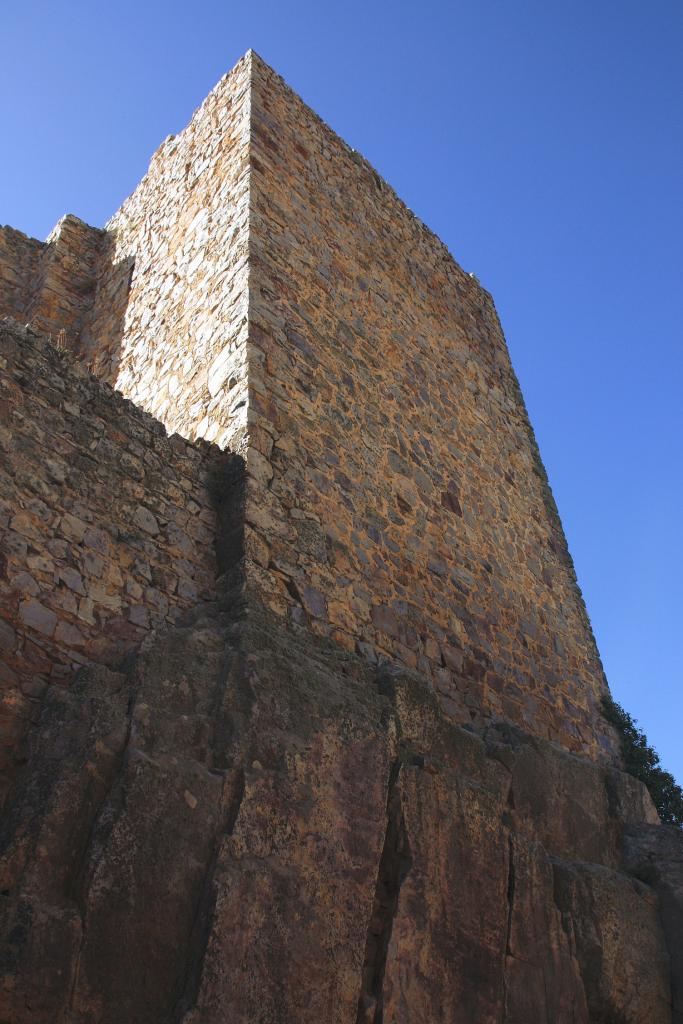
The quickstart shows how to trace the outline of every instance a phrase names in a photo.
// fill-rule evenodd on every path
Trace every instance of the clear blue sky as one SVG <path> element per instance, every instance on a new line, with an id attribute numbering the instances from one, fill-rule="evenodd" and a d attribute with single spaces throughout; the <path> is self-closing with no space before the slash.
<path id="1" fill-rule="evenodd" d="M 26 0 L 2 5 L 0 220 L 42 238 L 67 210 L 101 226 L 139 181 L 157 144 L 183 127 L 212 85 L 252 46 L 352 145 L 360 150 L 495 297 L 555 494 L 613 692 L 638 719 L 665 762 L 683 784 L 683 600 L 682 485 L 683 105 L 683 3 L 679 0 L 492 0 L 402 3 L 249 0 L 244 2 L 119 0 L 113 3 Z"/>

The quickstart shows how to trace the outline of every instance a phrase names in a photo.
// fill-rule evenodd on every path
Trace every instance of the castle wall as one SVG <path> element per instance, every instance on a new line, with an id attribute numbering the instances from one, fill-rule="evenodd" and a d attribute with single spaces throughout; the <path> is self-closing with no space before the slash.
<path id="1" fill-rule="evenodd" d="M 52 337 L 60 346 L 81 352 L 80 337 L 92 309 L 100 263 L 106 252 L 106 237 L 103 231 L 92 227 L 72 215 L 66 215 L 58 222 L 44 244 L 9 228 L 0 228 L 0 316 L 10 316 L 23 323 L 29 323 L 35 331 Z"/>
<path id="2" fill-rule="evenodd" d="M 28 291 L 25 320 L 38 332 L 59 340 L 59 345 L 78 351 L 81 332 L 93 305 L 98 267 L 105 244 L 104 231 L 92 227 L 73 215 L 66 215 L 60 220 L 43 245 Z"/>
<path id="3" fill-rule="evenodd" d="M 0 317 L 10 316 L 25 323 L 30 285 L 35 277 L 43 244 L 15 229 L 8 226 L 1 226 L 0 231 Z"/>
<path id="4" fill-rule="evenodd" d="M 505 718 L 590 756 L 613 749 L 597 706 L 606 682 L 560 524 L 491 297 L 461 268 L 365 161 L 325 126 L 258 57 L 249 52 L 215 88 L 183 131 L 160 146 L 143 181 L 101 233 L 67 217 L 39 251 L 16 233 L 0 238 L 0 299 L 24 305 L 46 330 L 54 323 L 93 371 L 173 431 L 243 454 L 247 464 L 246 578 L 249 590 L 268 607 L 375 661 L 394 660 L 429 676 L 449 714 L 464 722 Z M 14 253 L 14 273 L 2 273 L 2 243 Z"/>
<path id="5" fill-rule="evenodd" d="M 611 747 L 596 705 L 607 684 L 491 296 L 455 263 L 443 245 L 419 222 L 363 159 L 337 138 L 273 71 L 255 58 L 252 91 L 252 210 L 250 240 L 250 486 L 248 546 L 251 584 L 272 610 L 309 622 L 312 628 L 373 659 L 390 658 L 430 676 L 445 708 L 458 720 L 480 722 L 500 716 L 592 756 Z"/>
<path id="6" fill-rule="evenodd" d="M 181 134 L 169 137 L 154 155 L 147 175 L 106 227 L 111 243 L 101 270 L 87 341 L 93 371 L 167 425 L 169 430 L 239 449 L 246 422 L 247 242 L 249 202 L 249 58 L 244 58 L 213 90 Z"/>
<path id="7" fill-rule="evenodd" d="M 161 425 L 86 372 L 70 354 L 7 321 L 0 322 L 0 682 L 3 733 L 0 768 L 6 767 L 9 753 L 48 682 L 67 681 L 77 667 L 88 663 L 115 664 L 153 628 L 175 620 L 180 613 L 213 593 L 215 575 L 215 522 L 208 477 L 218 454 L 207 445 L 196 446 L 176 436 L 168 438 Z"/>

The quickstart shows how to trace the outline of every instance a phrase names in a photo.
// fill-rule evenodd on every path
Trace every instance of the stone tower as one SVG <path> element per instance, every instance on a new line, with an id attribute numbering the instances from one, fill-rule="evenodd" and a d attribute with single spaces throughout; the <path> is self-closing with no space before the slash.
<path id="1" fill-rule="evenodd" d="M 6 805 L 2 835 L 3 983 L 0 1022 L 294 1022 L 673 1022 L 683 1013 L 681 966 L 674 946 L 683 926 L 680 836 L 660 825 L 644 788 L 618 770 L 615 738 L 599 713 L 606 683 L 561 526 L 491 298 L 359 155 L 344 144 L 252 51 L 217 85 L 182 133 L 163 142 L 140 185 L 102 231 L 66 216 L 45 243 L 0 228 L 0 315 L 7 317 L 0 335 L 3 558 L 0 595 Z"/>

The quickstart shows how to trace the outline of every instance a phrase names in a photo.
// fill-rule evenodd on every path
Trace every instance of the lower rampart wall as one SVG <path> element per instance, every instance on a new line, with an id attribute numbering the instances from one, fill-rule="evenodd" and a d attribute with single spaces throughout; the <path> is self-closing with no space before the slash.
<path id="1" fill-rule="evenodd" d="M 215 577 L 215 518 L 210 481 L 227 457 L 205 443 L 193 444 L 175 435 L 168 438 L 163 426 L 88 373 L 71 355 L 7 319 L 0 322 L 0 678 L 3 734 L 0 767 L 5 767 L 18 737 L 49 682 L 66 682 L 78 667 L 88 663 L 115 664 L 153 628 L 175 620 L 183 610 L 212 595 Z"/>

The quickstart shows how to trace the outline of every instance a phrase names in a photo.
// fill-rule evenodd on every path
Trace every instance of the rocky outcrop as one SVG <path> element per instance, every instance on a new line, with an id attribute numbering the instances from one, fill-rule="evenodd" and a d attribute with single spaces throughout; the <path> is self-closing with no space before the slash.
<path id="1" fill-rule="evenodd" d="M 679 830 L 648 825 L 639 826 L 633 825 L 626 830 L 624 839 L 625 861 L 628 870 L 653 888 L 659 899 L 661 910 L 661 918 L 668 947 L 672 953 L 672 972 L 671 981 L 674 1024 L 682 1024 L 683 1020 L 683 844 Z"/>
<path id="2" fill-rule="evenodd" d="M 0 1021 L 28 1022 L 181 1022 L 185 1024 L 317 1022 L 414 1022 L 668 1024 L 681 1018 L 670 992 L 680 992 L 682 834 L 659 825 L 644 789 L 631 778 L 503 726 L 476 735 L 449 722 L 423 678 L 368 662 L 236 598 L 201 607 L 180 623 L 152 633 L 124 671 L 84 668 L 71 689 L 49 688 L 37 726 L 27 737 L 27 766 L 11 790 L 2 831 L 2 974 Z"/>

